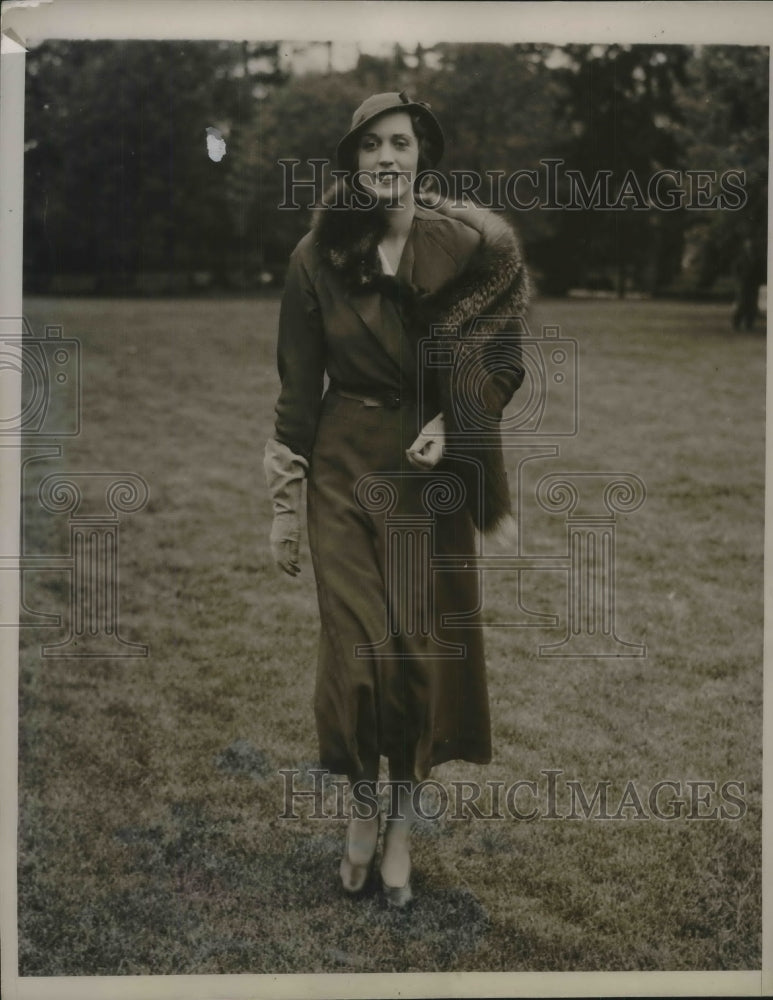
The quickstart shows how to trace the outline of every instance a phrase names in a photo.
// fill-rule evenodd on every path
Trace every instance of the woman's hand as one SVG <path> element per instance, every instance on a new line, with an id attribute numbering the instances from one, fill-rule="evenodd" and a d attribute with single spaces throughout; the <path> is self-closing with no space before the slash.
<path id="1" fill-rule="evenodd" d="M 277 566 L 290 576 L 296 576 L 300 571 L 299 556 L 300 522 L 298 516 L 295 512 L 279 512 L 274 515 L 270 536 L 270 546 L 273 559 Z"/>
<path id="2" fill-rule="evenodd" d="M 434 468 L 443 456 L 445 441 L 445 430 L 443 414 L 440 413 L 423 427 L 417 438 L 406 452 L 407 459 L 414 467 L 425 470 Z"/>
<path id="3" fill-rule="evenodd" d="M 299 557 L 300 517 L 302 482 L 308 470 L 308 461 L 272 437 L 267 441 L 264 456 L 264 468 L 267 486 L 272 497 L 273 509 L 273 520 L 270 535 L 270 545 L 272 556 L 277 566 L 289 575 L 296 576 L 300 571 Z"/>

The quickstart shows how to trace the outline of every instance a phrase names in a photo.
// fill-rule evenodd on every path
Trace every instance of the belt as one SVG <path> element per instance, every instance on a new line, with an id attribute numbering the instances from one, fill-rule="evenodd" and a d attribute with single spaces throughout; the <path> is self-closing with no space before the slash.
<path id="1" fill-rule="evenodd" d="M 366 407 L 383 407 L 387 409 L 398 409 L 402 406 L 413 402 L 413 398 L 396 390 L 386 390 L 380 393 L 366 394 L 345 390 L 336 385 L 331 385 L 329 391 L 344 398 L 358 401 Z"/>

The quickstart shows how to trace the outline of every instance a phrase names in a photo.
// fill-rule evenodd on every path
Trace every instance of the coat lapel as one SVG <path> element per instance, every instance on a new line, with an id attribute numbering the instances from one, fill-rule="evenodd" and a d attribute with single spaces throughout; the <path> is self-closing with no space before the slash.
<path id="1" fill-rule="evenodd" d="M 396 304 L 388 297 L 376 291 L 353 292 L 345 288 L 346 301 L 393 361 L 400 367 L 404 361 L 404 326 Z M 414 243 L 416 228 L 414 224 L 405 244 L 396 275 L 399 280 L 410 284 L 412 277 L 415 256 Z"/>
<path id="2" fill-rule="evenodd" d="M 380 296 L 376 291 L 353 292 L 347 289 L 345 293 L 346 302 L 349 306 L 358 316 L 371 333 L 377 336 L 379 331 L 380 319 Z"/>
<path id="3" fill-rule="evenodd" d="M 415 255 L 415 242 L 417 231 L 417 227 L 414 221 L 411 231 L 404 247 L 397 271 L 397 276 L 399 280 L 410 285 L 413 279 L 413 275 Z"/>
<path id="4" fill-rule="evenodd" d="M 360 233 L 358 244 L 347 247 L 338 234 L 339 241 L 330 240 L 330 226 L 344 227 L 346 219 L 336 217 L 336 213 L 324 212 L 320 220 L 323 241 L 339 286 L 339 298 L 357 317 L 394 363 L 402 369 L 405 358 L 405 330 L 398 303 L 374 287 L 372 278 L 361 291 L 343 278 L 345 267 L 355 267 L 363 258 L 371 260 L 367 267 L 373 277 L 377 275 L 381 265 L 373 242 L 379 238 L 379 233 L 369 233 L 367 239 Z M 425 292 L 432 292 L 455 276 L 457 263 L 449 249 L 426 232 L 427 227 L 419 224 L 422 220 L 435 218 L 434 214 L 417 205 L 415 219 L 402 253 L 396 276 L 398 282 L 409 287 L 419 284 Z M 422 263 L 421 272 L 417 271 L 417 261 Z"/>
<path id="5" fill-rule="evenodd" d="M 403 335 L 403 326 L 398 312 L 393 302 L 377 292 L 354 293 L 346 292 L 346 301 L 392 360 L 399 366 L 402 362 L 402 352 L 401 339 Z"/>

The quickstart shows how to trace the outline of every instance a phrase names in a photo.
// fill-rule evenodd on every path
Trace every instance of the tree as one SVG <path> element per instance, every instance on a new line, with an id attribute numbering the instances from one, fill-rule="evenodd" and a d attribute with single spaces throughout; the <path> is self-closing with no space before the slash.
<path id="1" fill-rule="evenodd" d="M 99 276 L 102 288 L 128 288 L 139 271 L 184 272 L 204 267 L 217 267 L 230 242 L 223 164 L 216 164 L 207 156 L 205 127 L 231 115 L 236 95 L 228 70 L 233 61 L 233 46 L 174 42 L 47 42 L 29 52 L 26 115 L 28 150 L 25 177 L 26 266 L 46 278 L 60 272 L 90 272 Z"/>
<path id="2" fill-rule="evenodd" d="M 693 279 L 699 287 L 709 288 L 720 274 L 732 271 L 739 247 L 745 239 L 751 238 L 763 272 L 766 258 L 767 230 L 769 59 L 767 48 L 742 46 L 713 46 L 699 48 L 689 68 L 687 83 L 680 96 L 683 118 L 682 138 L 688 161 L 703 171 L 713 171 L 719 176 L 731 169 L 743 170 L 746 201 L 740 209 L 713 210 L 691 213 L 688 236 L 693 256 Z"/>
<path id="3" fill-rule="evenodd" d="M 234 245 L 231 255 L 243 285 L 250 285 L 267 266 L 266 251 L 261 215 L 262 173 L 261 148 L 263 144 L 263 106 L 273 92 L 287 81 L 289 73 L 281 67 L 280 43 L 256 43 L 242 42 L 240 58 L 232 70 L 236 83 L 236 100 L 228 131 L 228 159 L 225 188 Z"/>
<path id="4" fill-rule="evenodd" d="M 638 189 L 646 193 L 649 179 L 657 170 L 677 168 L 681 160 L 677 126 L 680 114 L 674 90 L 684 80 L 689 51 L 685 46 L 609 45 L 571 45 L 561 50 L 564 62 L 553 71 L 557 85 L 554 121 L 564 139 L 559 148 L 567 169 L 579 170 L 588 187 L 601 172 L 609 172 L 615 201 L 628 182 L 635 202 Z M 603 208 L 592 210 L 562 212 L 553 238 L 544 246 L 544 253 L 561 262 L 553 271 L 553 291 L 564 291 L 570 283 L 585 284 L 612 274 L 618 295 L 623 295 L 629 282 L 655 290 L 663 276 L 656 263 L 670 246 L 678 266 L 680 224 L 667 223 L 654 212 Z M 571 197 L 565 185 L 563 195 Z"/>

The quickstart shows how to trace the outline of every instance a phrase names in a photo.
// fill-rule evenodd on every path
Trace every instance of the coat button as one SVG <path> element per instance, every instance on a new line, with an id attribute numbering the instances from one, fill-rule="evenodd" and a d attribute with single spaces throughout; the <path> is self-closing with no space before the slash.
<path id="1" fill-rule="evenodd" d="M 399 409 L 401 405 L 401 397 L 399 393 L 395 392 L 387 392 L 384 397 L 384 404 L 387 409 Z"/>

